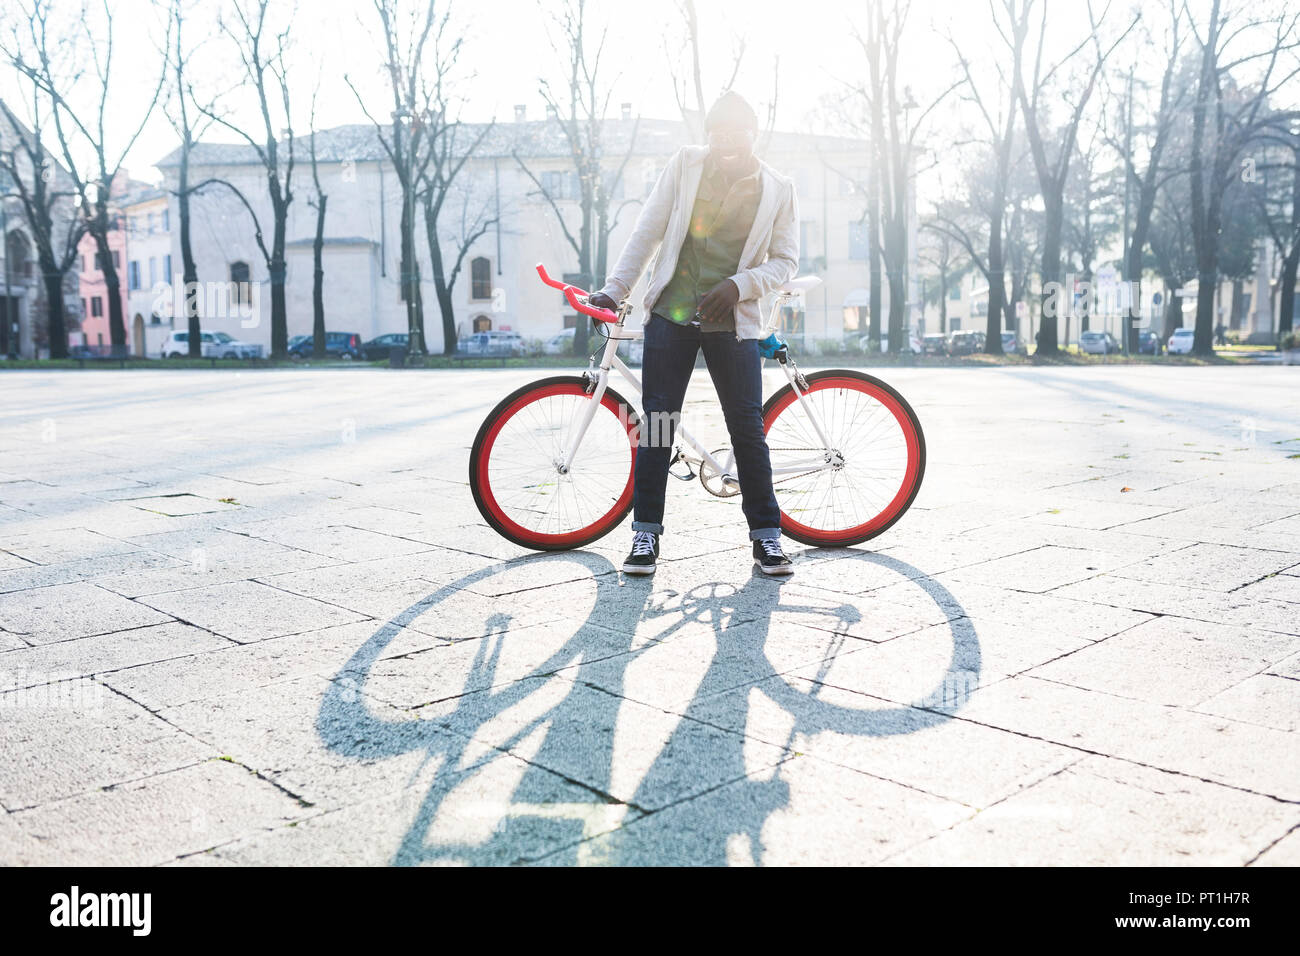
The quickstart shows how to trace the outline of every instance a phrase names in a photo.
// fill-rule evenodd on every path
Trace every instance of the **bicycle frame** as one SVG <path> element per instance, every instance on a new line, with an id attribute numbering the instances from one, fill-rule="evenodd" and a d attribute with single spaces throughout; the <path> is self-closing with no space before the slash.
<path id="1" fill-rule="evenodd" d="M 643 394 L 640 378 L 616 355 L 620 341 L 633 341 L 643 337 L 641 333 L 626 330 L 625 323 L 633 308 L 625 300 L 618 309 L 616 322 L 606 322 L 608 337 L 598 366 L 588 368 L 585 373 L 592 400 L 581 416 L 560 460 L 555 463 L 559 472 L 564 475 L 572 466 L 582 441 L 608 386 L 611 371 L 617 371 L 636 393 L 638 406 Z M 821 456 L 774 466 L 772 472 L 774 477 L 784 474 L 802 474 L 833 468 L 838 453 L 833 452 L 821 422 L 811 404 L 806 398 L 807 383 L 791 359 L 785 358 L 780 365 L 799 402 L 825 449 Z M 678 446 L 670 461 L 670 467 L 682 460 L 687 466 L 708 464 L 726 485 L 738 487 L 739 482 L 734 470 L 734 451 L 727 456 L 725 464 L 721 462 L 700 443 L 684 424 L 679 422 L 674 431 Z M 782 302 L 793 296 L 788 293 L 779 293 L 771 308 L 765 328 L 770 327 Z M 688 456 L 679 445 L 689 446 L 695 453 L 695 457 Z M 696 476 L 693 472 L 690 476 L 675 476 L 688 480 Z M 639 408 L 643 426 L 645 413 Z"/>

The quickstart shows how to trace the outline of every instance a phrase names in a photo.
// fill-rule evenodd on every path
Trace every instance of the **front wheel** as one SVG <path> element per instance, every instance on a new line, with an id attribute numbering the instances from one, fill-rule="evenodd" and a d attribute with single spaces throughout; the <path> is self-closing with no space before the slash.
<path id="1" fill-rule="evenodd" d="M 781 531 L 802 544 L 825 547 L 845 547 L 873 538 L 892 526 L 913 503 L 924 474 L 926 454 L 923 432 L 913 409 L 896 390 L 873 376 L 852 370 L 834 369 L 806 374 L 808 386 L 802 403 L 789 383 L 770 397 L 763 407 L 763 419 L 773 470 L 773 485 L 781 512 Z M 823 443 L 803 403 L 807 402 L 827 437 Z"/>
<path id="2" fill-rule="evenodd" d="M 614 389 L 606 389 L 570 466 L 563 471 L 557 466 L 585 411 L 591 409 L 592 397 L 585 392 L 586 381 L 580 376 L 556 376 L 525 385 L 502 400 L 485 419 L 474 441 L 469 462 L 469 481 L 477 508 L 490 526 L 505 538 L 521 546 L 542 551 L 573 549 L 591 543 L 618 526 L 631 509 L 638 419 L 634 409 Z"/>

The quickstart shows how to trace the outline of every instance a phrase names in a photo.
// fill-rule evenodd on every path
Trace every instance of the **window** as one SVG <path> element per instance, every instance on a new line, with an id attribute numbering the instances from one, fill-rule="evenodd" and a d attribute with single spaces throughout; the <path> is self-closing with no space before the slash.
<path id="1" fill-rule="evenodd" d="M 91 298 L 91 313 L 93 317 L 101 317 L 103 314 L 103 302 L 101 297 L 96 296 Z"/>
<path id="2" fill-rule="evenodd" d="M 115 270 L 121 267 L 121 261 L 120 254 L 118 250 L 112 250 L 112 259 Z"/>
<path id="3" fill-rule="evenodd" d="M 948 297 L 951 301 L 960 301 L 961 297 L 961 289 L 960 284 L 954 284 L 949 292 Z"/>
<path id="4" fill-rule="evenodd" d="M 242 261 L 236 261 L 230 265 L 230 280 L 232 287 L 231 292 L 233 304 L 240 305 L 251 303 L 251 294 L 250 271 L 248 264 Z"/>
<path id="5" fill-rule="evenodd" d="M 83 317 L 89 314 L 87 301 L 84 297 L 81 300 L 81 314 Z"/>
<path id="6" fill-rule="evenodd" d="M 473 318 L 473 332 L 476 333 L 490 331 L 492 327 L 492 321 L 489 316 L 480 315 Z"/>
<path id="7" fill-rule="evenodd" d="M 157 282 L 157 261 L 156 257 L 151 257 L 149 260 L 149 284 L 151 289 Z"/>
<path id="8" fill-rule="evenodd" d="M 170 283 L 171 279 L 171 258 L 169 253 L 163 257 L 163 281 L 166 283 Z"/>
<path id="9" fill-rule="evenodd" d="M 131 291 L 139 290 L 141 286 L 140 279 L 140 265 L 139 261 L 131 260 L 128 265 L 128 284 Z"/>
<path id="10" fill-rule="evenodd" d="M 147 233 L 152 235 L 155 230 L 155 214 L 151 212 L 147 214 Z"/>
<path id="11" fill-rule="evenodd" d="M 89 271 L 88 266 L 88 260 L 87 256 L 83 254 L 80 258 L 81 260 L 81 270 L 83 273 Z"/>
<path id="12" fill-rule="evenodd" d="M 492 299 L 491 269 L 491 264 L 489 259 L 485 257 L 476 257 L 471 262 L 471 299 L 478 300 Z"/>
<path id="13" fill-rule="evenodd" d="M 869 233 L 868 222 L 849 222 L 849 248 L 848 259 L 855 261 L 867 261 L 869 256 Z"/>
<path id="14" fill-rule="evenodd" d="M 579 194 L 577 174 L 571 171 L 544 171 L 541 175 L 540 180 L 543 190 L 553 200 L 576 199 Z"/>
<path id="15" fill-rule="evenodd" d="M 170 223 L 169 208 L 164 208 L 161 213 L 162 223 L 162 230 L 165 232 L 169 231 L 170 227 Z"/>

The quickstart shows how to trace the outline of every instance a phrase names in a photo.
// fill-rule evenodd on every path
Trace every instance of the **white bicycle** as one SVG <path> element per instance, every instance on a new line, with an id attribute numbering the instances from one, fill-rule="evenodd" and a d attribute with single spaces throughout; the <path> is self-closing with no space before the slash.
<path id="1" fill-rule="evenodd" d="M 620 342 L 641 335 L 624 327 L 632 306 L 624 299 L 616 312 L 587 306 L 585 291 L 552 279 L 540 263 L 536 268 L 543 282 L 562 291 L 575 310 L 594 319 L 607 338 L 599 364 L 578 375 L 551 376 L 525 385 L 504 398 L 488 415 L 475 438 L 469 462 L 469 480 L 478 511 L 498 533 L 520 546 L 547 551 L 581 548 L 619 526 L 632 506 L 634 467 L 642 418 L 635 407 L 609 384 L 615 370 L 640 398 L 641 380 L 616 354 Z M 914 501 L 924 474 L 926 453 L 922 428 L 912 408 L 898 392 L 884 382 L 856 370 L 834 369 L 802 374 L 783 344 L 775 354 L 788 382 L 764 402 L 763 416 L 783 534 L 811 546 L 844 547 L 873 538 L 892 526 Z M 710 494 L 726 498 L 740 493 L 733 452 L 726 448 L 709 452 L 684 425 L 677 426 L 670 467 L 684 464 L 687 474 L 672 474 L 687 481 L 697 477 Z M 781 303 L 820 283 L 817 277 L 802 277 L 779 289 L 766 323 L 771 327 Z"/>

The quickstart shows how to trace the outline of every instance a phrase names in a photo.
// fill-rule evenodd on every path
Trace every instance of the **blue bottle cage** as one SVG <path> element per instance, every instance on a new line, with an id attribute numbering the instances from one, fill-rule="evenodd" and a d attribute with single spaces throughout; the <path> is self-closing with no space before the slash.
<path id="1" fill-rule="evenodd" d="M 781 349 L 785 347 L 786 343 L 777 337 L 773 331 L 766 339 L 760 341 L 759 345 L 760 353 L 764 358 L 774 358 Z"/>

